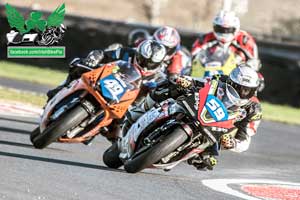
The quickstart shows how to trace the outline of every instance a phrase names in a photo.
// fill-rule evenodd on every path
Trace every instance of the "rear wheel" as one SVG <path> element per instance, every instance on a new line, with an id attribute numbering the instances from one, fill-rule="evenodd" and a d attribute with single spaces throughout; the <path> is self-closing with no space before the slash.
<path id="1" fill-rule="evenodd" d="M 117 142 L 116 142 L 114 143 L 113 143 L 111 147 L 110 147 L 104 152 L 103 157 L 103 161 L 107 167 L 114 168 L 116 169 L 122 166 L 123 164 L 123 163 L 119 157 L 120 152 L 118 148 Z"/>
<path id="2" fill-rule="evenodd" d="M 34 147 L 40 149 L 44 148 L 56 140 L 63 135 L 70 129 L 76 126 L 81 123 L 84 119 L 88 117 L 88 113 L 83 107 L 79 105 L 70 111 L 68 111 L 51 124 L 41 133 L 38 133 L 36 129 L 31 133 L 30 139 Z"/>
<path id="3" fill-rule="evenodd" d="M 156 144 L 151 148 L 145 152 L 125 162 L 124 167 L 127 172 L 132 173 L 136 173 L 148 167 L 157 162 L 169 154 L 174 151 L 182 144 L 187 140 L 188 136 L 185 132 L 185 131 L 178 127 L 172 132 L 168 135 L 160 142 Z"/>

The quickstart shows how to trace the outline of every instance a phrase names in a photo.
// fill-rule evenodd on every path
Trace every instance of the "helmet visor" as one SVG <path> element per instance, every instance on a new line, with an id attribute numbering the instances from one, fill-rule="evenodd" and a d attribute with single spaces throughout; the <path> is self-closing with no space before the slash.
<path id="1" fill-rule="evenodd" d="M 136 58 L 136 61 L 138 65 L 142 68 L 144 68 L 148 70 L 151 70 L 157 68 L 160 64 L 160 62 L 154 62 L 150 59 L 148 59 L 139 54 L 138 54 Z"/>
<path id="2" fill-rule="evenodd" d="M 214 32 L 218 33 L 222 33 L 222 34 L 226 33 L 224 34 L 229 33 L 235 33 L 236 29 L 237 28 L 232 27 L 228 27 L 228 28 L 218 25 L 215 25 L 213 26 Z"/>
<path id="3" fill-rule="evenodd" d="M 177 46 L 170 48 L 172 47 L 169 47 L 165 46 L 167 51 L 167 54 L 166 55 L 171 58 L 176 52 Z"/>
<path id="4" fill-rule="evenodd" d="M 239 95 L 237 91 L 230 85 L 226 84 L 226 90 L 225 94 L 222 99 L 223 104 L 224 104 L 227 109 L 232 107 L 233 106 L 240 106 L 240 102 L 241 100 Z"/>
<path id="5" fill-rule="evenodd" d="M 240 85 L 236 83 L 232 82 L 232 84 L 231 84 L 235 89 L 238 93 L 241 98 L 244 99 L 249 99 L 254 96 L 257 88 L 254 88 Z"/>

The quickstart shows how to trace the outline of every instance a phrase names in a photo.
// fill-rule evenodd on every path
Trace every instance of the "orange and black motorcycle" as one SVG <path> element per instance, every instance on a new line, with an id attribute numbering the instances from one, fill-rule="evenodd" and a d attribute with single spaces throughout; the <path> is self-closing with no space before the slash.
<path id="1" fill-rule="evenodd" d="M 117 61 L 104 65 L 97 69 L 82 74 L 81 78 L 73 81 L 56 94 L 52 99 L 48 101 L 44 108 L 44 111 L 41 117 L 39 125 L 31 134 L 30 139 L 35 148 L 43 149 L 53 142 L 84 143 L 89 143 L 98 133 L 107 134 L 113 126 L 115 120 L 122 119 L 129 106 L 133 103 L 139 94 L 142 78 L 140 71 L 134 66 L 127 62 L 121 61 Z"/>

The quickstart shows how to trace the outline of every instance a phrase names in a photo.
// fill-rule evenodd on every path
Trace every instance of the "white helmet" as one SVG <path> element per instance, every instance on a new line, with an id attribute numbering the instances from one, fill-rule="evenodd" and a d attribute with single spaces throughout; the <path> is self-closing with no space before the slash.
<path id="1" fill-rule="evenodd" d="M 245 63 L 243 63 L 239 65 L 234 69 L 233 69 L 229 75 L 229 81 L 228 83 L 236 90 L 239 95 L 241 99 L 247 99 L 247 100 L 254 96 L 256 92 L 259 85 L 259 78 L 257 72 L 248 65 Z"/>
<path id="2" fill-rule="evenodd" d="M 218 41 L 222 43 L 227 43 L 231 42 L 234 38 L 237 32 L 239 31 L 240 27 L 240 21 L 238 17 L 236 16 L 234 12 L 226 11 L 222 10 L 214 19 L 213 24 L 213 32 Z"/>
<path id="3" fill-rule="evenodd" d="M 154 39 L 164 45 L 167 51 L 167 55 L 164 60 L 168 60 L 172 58 L 175 54 L 180 44 L 180 36 L 177 30 L 174 28 L 167 26 L 163 26 L 156 30 L 153 35 Z"/>

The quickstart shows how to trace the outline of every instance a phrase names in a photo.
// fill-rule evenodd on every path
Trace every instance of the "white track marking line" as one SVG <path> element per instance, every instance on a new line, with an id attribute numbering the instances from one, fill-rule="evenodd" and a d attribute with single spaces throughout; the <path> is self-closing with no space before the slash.
<path id="1" fill-rule="evenodd" d="M 242 193 L 238 191 L 234 190 L 227 186 L 229 184 L 250 184 L 254 183 L 267 184 L 277 184 L 282 185 L 299 186 L 300 188 L 300 183 L 296 183 L 290 182 L 279 181 L 267 179 L 205 179 L 207 180 L 202 180 L 202 183 L 206 186 L 216 191 L 221 192 L 238 197 L 248 200 L 261 200 L 260 198 L 256 198 Z"/>

